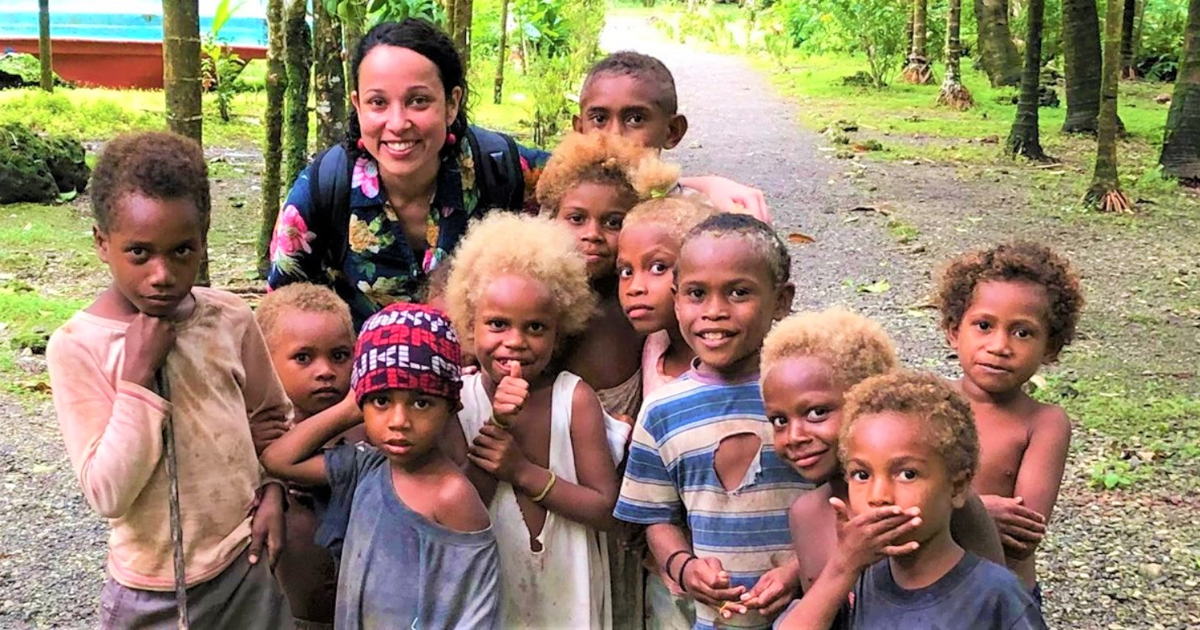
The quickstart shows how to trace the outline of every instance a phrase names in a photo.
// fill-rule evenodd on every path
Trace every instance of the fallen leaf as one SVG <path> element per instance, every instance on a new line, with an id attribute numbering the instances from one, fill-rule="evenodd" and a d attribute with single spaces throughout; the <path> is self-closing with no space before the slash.
<path id="1" fill-rule="evenodd" d="M 890 283 L 886 280 L 879 280 L 868 284 L 859 286 L 858 289 L 861 292 L 876 294 L 885 292 L 890 289 Z"/>
<path id="2" fill-rule="evenodd" d="M 790 243 L 797 244 L 806 244 L 815 242 L 815 239 L 809 235 L 797 232 L 789 233 L 787 239 Z"/>

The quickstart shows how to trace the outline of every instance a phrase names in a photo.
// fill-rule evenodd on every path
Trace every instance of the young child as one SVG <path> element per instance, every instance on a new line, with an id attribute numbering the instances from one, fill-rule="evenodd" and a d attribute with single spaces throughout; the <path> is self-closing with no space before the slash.
<path id="1" fill-rule="evenodd" d="M 641 362 L 642 385 L 644 397 L 688 371 L 695 354 L 683 339 L 674 310 L 674 271 L 684 235 L 696 225 L 716 213 L 716 209 L 699 196 L 655 198 L 638 204 L 627 214 L 618 240 L 617 255 L 618 297 L 623 311 L 636 333 L 645 338 Z"/>
<path id="2" fill-rule="evenodd" d="M 781 621 L 780 628 L 829 628 L 831 623 L 844 628 L 962 628 L 1004 630 L 1046 627 L 1037 606 L 1013 573 L 960 547 L 950 533 L 951 512 L 964 504 L 979 457 L 979 444 L 968 403 L 937 375 L 898 371 L 869 378 L 848 391 L 838 450 L 847 478 L 849 510 L 841 499 L 829 499 L 838 513 L 838 547 L 813 586 Z"/>
<path id="3" fill-rule="evenodd" d="M 636 415 L 641 402 L 640 338 L 625 316 L 618 298 L 616 268 L 617 242 L 626 213 L 641 200 L 663 195 L 674 186 L 678 178 L 678 168 L 659 161 L 648 151 L 619 136 L 608 134 L 572 134 L 565 138 L 549 161 L 538 183 L 538 197 L 542 214 L 568 227 L 573 236 L 572 240 L 585 258 L 589 282 L 600 297 L 599 307 L 582 334 L 572 340 L 569 352 L 564 358 L 566 368 L 577 374 L 595 389 L 606 411 L 616 416 Z"/>
<path id="4" fill-rule="evenodd" d="M 845 475 L 837 459 L 838 435 L 842 422 L 845 391 L 866 378 L 892 371 L 897 364 L 891 339 L 875 321 L 837 307 L 823 311 L 798 313 L 780 322 L 764 340 L 761 365 L 761 384 L 767 416 L 773 426 L 775 451 L 805 479 L 820 486 L 796 500 L 788 513 L 793 542 L 800 563 L 802 587 L 807 590 L 823 569 L 837 543 L 837 515 L 829 499 L 849 500 Z M 950 525 L 955 540 L 968 550 L 994 562 L 1003 563 L 1003 554 L 996 529 L 980 499 L 970 491 L 962 508 L 955 508 Z"/>
<path id="5" fill-rule="evenodd" d="M 56 412 L 70 459 L 89 505 L 110 522 L 108 578 L 101 593 L 101 628 L 175 628 L 177 612 L 163 426 L 169 415 L 178 469 L 179 505 L 189 620 L 194 627 L 285 628 L 293 621 L 286 600 L 270 569 L 283 542 L 283 486 L 263 480 L 251 432 L 251 424 L 283 425 L 291 407 L 274 371 L 262 336 L 249 308 L 234 295 L 193 285 L 203 254 L 209 222 L 210 202 L 206 164 L 198 144 L 170 133 L 142 133 L 117 137 L 106 146 L 92 176 L 95 247 L 112 274 L 112 285 L 53 334 L 48 347 L 48 363 Z M 164 381 L 170 393 L 167 398 L 157 384 Z"/>
<path id="6" fill-rule="evenodd" d="M 330 288 L 307 283 L 297 283 L 282 287 L 267 294 L 254 313 L 264 334 L 274 367 L 293 406 L 293 422 L 302 422 L 344 400 L 348 392 L 355 336 L 349 308 Z M 317 512 L 328 505 L 328 492 L 319 488 L 312 489 L 293 485 L 289 487 L 290 504 L 286 514 L 287 540 L 275 572 L 287 595 L 298 629 L 332 628 L 336 590 L 336 565 L 328 550 L 316 544 L 314 538 L 318 521 Z M 359 425 L 341 439 L 354 443 L 366 438 Z"/>
<path id="7" fill-rule="evenodd" d="M 632 51 L 619 51 L 606 56 L 589 69 L 580 92 L 580 113 L 573 117 L 573 129 L 581 134 L 599 131 L 628 138 L 638 145 L 659 151 L 672 149 L 677 146 L 687 132 L 688 124 L 686 117 L 678 112 L 678 101 L 674 79 L 668 68 L 658 58 Z M 762 191 L 716 176 L 681 178 L 680 183 L 688 192 L 704 194 L 718 207 L 728 212 L 746 212 L 769 223 L 770 217 Z"/>
<path id="8" fill-rule="evenodd" d="M 358 422 L 334 407 L 301 423 L 271 445 L 262 458 L 267 469 L 282 478 L 308 485 L 329 484 L 332 499 L 318 531 L 320 541 L 340 555 L 335 627 L 344 628 L 500 628 L 499 553 L 486 510 L 468 479 L 437 445 L 460 405 L 460 350 L 454 330 L 442 313 L 420 304 L 395 303 L 372 315 L 364 324 L 355 348 L 351 385 L 371 444 L 344 444 L 322 453 L 323 445 Z"/>
<path id="9" fill-rule="evenodd" d="M 622 446 L 617 462 L 622 461 L 633 418 L 637 414 L 642 398 L 640 364 L 642 340 L 626 318 L 618 298 L 615 261 L 617 245 L 625 214 L 641 200 L 666 194 L 678 181 L 678 168 L 659 162 L 654 153 L 619 135 L 604 133 L 573 134 L 564 139 L 548 162 L 536 189 L 543 214 L 569 227 L 578 250 L 586 257 L 590 285 L 600 296 L 599 308 L 582 333 L 570 341 L 563 361 L 567 370 L 577 374 L 595 390 L 605 410 L 610 439 Z M 615 610 L 614 626 L 636 629 L 641 626 L 644 588 L 641 546 L 636 543 L 636 531 L 624 527 L 608 538 L 613 599 L 626 604 Z"/>
<path id="10" fill-rule="evenodd" d="M 756 375 L 762 341 L 772 323 L 788 313 L 795 290 L 789 280 L 789 256 L 785 245 L 767 224 L 745 215 L 718 214 L 699 224 L 685 237 L 676 267 L 675 308 L 684 339 L 698 355 L 691 370 L 647 399 L 634 431 L 633 442 L 615 516 L 625 521 L 648 525 L 647 538 L 656 561 L 697 603 L 696 628 L 712 628 L 716 622 L 737 627 L 762 628 L 789 601 L 799 579 L 787 529 L 787 508 L 809 486 L 775 454 Z M 691 531 L 690 541 L 682 528 L 685 520 Z"/>
<path id="11" fill-rule="evenodd" d="M 1044 363 L 1051 363 L 1073 338 L 1083 300 L 1078 277 L 1065 259 L 1039 244 L 1017 242 L 966 254 L 952 261 L 941 276 L 938 293 L 943 327 L 951 346 L 956 350 L 964 375 L 956 384 L 971 403 L 981 443 L 980 469 L 973 484 L 999 528 L 1008 563 L 1040 602 L 1033 553 L 1042 539 L 1058 495 L 1070 442 L 1071 424 L 1061 407 L 1036 402 L 1022 388 Z"/>
<path id="12" fill-rule="evenodd" d="M 596 303 L 588 285 L 585 261 L 575 250 L 565 227 L 546 219 L 495 213 L 472 227 L 453 260 L 446 295 L 450 316 L 463 339 L 474 348 L 481 369 L 464 377 L 459 458 L 470 462 L 469 473 L 490 513 L 500 549 L 505 627 L 560 628 L 610 628 L 612 611 L 603 531 L 613 526 L 611 511 L 616 499 L 617 481 L 600 403 L 591 387 L 578 376 L 551 365 L 566 339 L 584 329 Z"/>

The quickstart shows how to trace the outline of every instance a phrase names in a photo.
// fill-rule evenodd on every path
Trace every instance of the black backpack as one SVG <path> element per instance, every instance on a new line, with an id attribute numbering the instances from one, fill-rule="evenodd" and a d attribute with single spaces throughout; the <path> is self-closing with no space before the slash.
<path id="1" fill-rule="evenodd" d="M 314 158 L 314 168 L 309 179 L 309 192 L 314 208 L 309 217 L 310 228 L 317 236 L 314 249 L 324 252 L 323 262 L 327 269 L 338 270 L 342 268 L 348 248 L 350 180 L 353 168 L 343 147 L 339 143 L 323 151 Z M 478 188 L 480 196 L 477 207 L 486 210 L 497 208 L 518 211 L 524 206 L 525 184 L 516 143 L 509 135 L 470 125 L 466 137 L 473 154 Z"/>

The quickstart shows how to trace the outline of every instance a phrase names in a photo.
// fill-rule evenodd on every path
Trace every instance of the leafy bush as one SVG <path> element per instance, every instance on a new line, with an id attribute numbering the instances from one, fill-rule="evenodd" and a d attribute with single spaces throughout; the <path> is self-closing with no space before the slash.
<path id="1" fill-rule="evenodd" d="M 867 56 L 868 71 L 876 88 L 885 87 L 888 80 L 903 61 L 908 43 L 902 26 L 908 18 L 911 3 L 901 0 L 822 0 L 818 3 L 821 11 L 819 21 L 824 28 L 818 31 L 819 35 L 808 39 L 805 47 L 812 47 L 816 50 L 847 53 L 863 53 Z"/>
<path id="2" fill-rule="evenodd" d="M 600 30 L 604 22 L 604 0 L 514 0 L 512 6 L 525 73 L 530 80 L 529 94 L 530 116 L 525 122 L 532 134 L 534 145 L 543 146 L 565 129 L 576 107 L 574 89 L 598 52 Z"/>

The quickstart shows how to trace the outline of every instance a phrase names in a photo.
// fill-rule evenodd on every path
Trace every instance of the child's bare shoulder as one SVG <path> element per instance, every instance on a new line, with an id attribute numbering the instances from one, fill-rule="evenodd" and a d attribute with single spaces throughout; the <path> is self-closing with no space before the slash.
<path id="1" fill-rule="evenodd" d="M 801 495 L 792 503 L 789 509 L 789 522 L 795 526 L 815 522 L 819 519 L 828 517 L 832 512 L 832 507 L 829 503 L 832 493 L 828 483 L 823 485 Z"/>
<path id="2" fill-rule="evenodd" d="M 1038 437 L 1046 437 L 1060 439 L 1064 437 L 1069 438 L 1072 430 L 1070 419 L 1062 407 L 1050 403 L 1036 402 L 1033 411 L 1030 415 L 1031 440 Z"/>
<path id="3" fill-rule="evenodd" d="M 440 477 L 437 492 L 437 519 L 440 524 L 452 530 L 463 532 L 474 532 L 486 529 L 490 526 L 490 519 L 487 510 L 474 487 L 463 473 L 452 467 L 448 467 Z"/>

